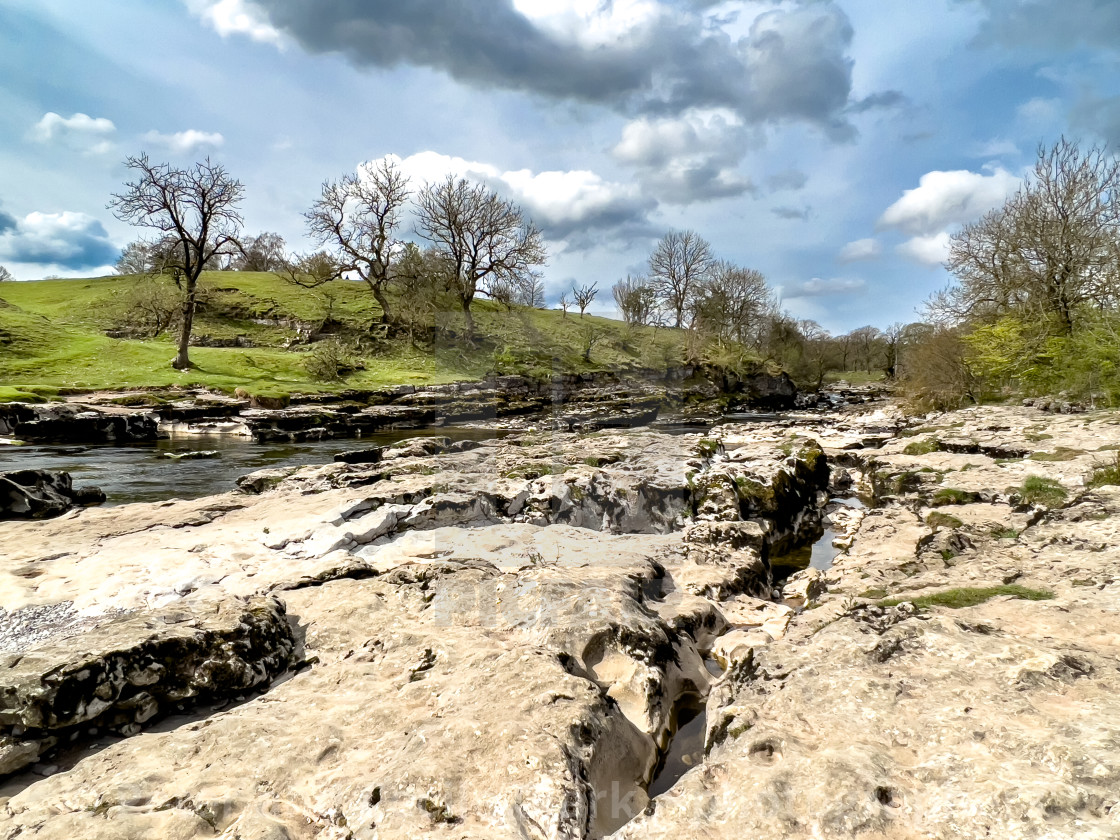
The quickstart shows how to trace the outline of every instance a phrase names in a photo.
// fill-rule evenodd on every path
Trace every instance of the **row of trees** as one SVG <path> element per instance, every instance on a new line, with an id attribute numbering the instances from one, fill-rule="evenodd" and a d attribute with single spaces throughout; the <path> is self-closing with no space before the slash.
<path id="1" fill-rule="evenodd" d="M 915 398 L 932 405 L 952 405 L 1001 392 L 1052 393 L 1063 391 L 1115 403 L 1120 399 L 1120 171 L 1120 160 L 1098 147 L 1084 148 L 1064 137 L 1051 147 L 1039 147 L 1035 166 L 1018 191 L 1001 206 L 953 235 L 946 267 L 956 280 L 927 303 L 929 321 L 909 344 L 902 376 Z"/>
<path id="2" fill-rule="evenodd" d="M 475 335 L 471 304 L 477 294 L 535 304 L 543 303 L 543 291 L 536 269 L 546 258 L 542 234 L 520 208 L 483 185 L 450 176 L 413 192 L 408 179 L 391 158 L 365 165 L 359 172 L 322 184 L 320 196 L 304 215 L 310 236 L 322 249 L 313 253 L 285 255 L 283 238 L 270 232 L 247 238 L 241 236 L 243 221 L 238 209 L 245 188 L 220 165 L 207 160 L 184 169 L 153 162 L 143 154 L 125 160 L 135 176 L 109 205 L 119 219 L 155 231 L 153 238 L 131 244 L 122 255 L 118 271 L 140 274 L 169 274 L 182 292 L 179 345 L 174 365 L 179 368 L 190 367 L 188 349 L 198 294 L 198 280 L 203 270 L 219 268 L 277 272 L 300 284 L 314 287 L 346 276 L 363 282 L 381 307 L 383 323 L 394 324 L 400 319 L 389 290 L 396 285 L 407 308 L 430 298 L 436 290 L 451 294 L 462 309 L 468 341 Z M 402 221 L 409 208 L 416 219 L 416 233 L 430 245 L 423 251 L 403 237 Z"/>

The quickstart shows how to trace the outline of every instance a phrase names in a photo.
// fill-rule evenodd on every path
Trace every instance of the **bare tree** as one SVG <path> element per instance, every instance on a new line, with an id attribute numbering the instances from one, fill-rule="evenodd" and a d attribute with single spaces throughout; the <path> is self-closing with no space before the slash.
<path id="1" fill-rule="evenodd" d="M 690 306 L 694 321 L 719 342 L 734 340 L 742 344 L 756 343 L 762 319 L 773 305 L 773 296 L 766 284 L 765 277 L 757 270 L 744 268 L 723 260 L 714 262 L 707 276 L 698 284 Z"/>
<path id="2" fill-rule="evenodd" d="M 649 258 L 649 274 L 660 300 L 673 317 L 677 328 L 684 326 L 684 317 L 700 282 L 706 277 L 713 264 L 710 244 L 693 231 L 670 232 L 662 238 Z"/>
<path id="3" fill-rule="evenodd" d="M 531 220 L 527 220 L 517 205 L 504 199 L 487 187 L 449 176 L 442 181 L 424 186 L 417 198 L 417 231 L 444 254 L 451 268 L 449 285 L 459 301 L 464 317 L 468 341 L 474 338 L 474 322 L 470 307 L 477 293 L 489 295 L 493 284 L 503 281 L 520 282 L 545 260 L 545 251 L 541 234 Z"/>
<path id="4" fill-rule="evenodd" d="M 125 160 L 125 165 L 137 174 L 136 180 L 126 183 L 124 193 L 114 194 L 109 206 L 117 218 L 135 225 L 153 229 L 174 242 L 175 246 L 166 268 L 184 293 L 178 351 L 172 365 L 181 370 L 191 367 L 188 350 L 197 300 L 198 280 L 207 263 L 215 259 L 240 253 L 238 238 L 243 220 L 237 208 L 243 197 L 244 189 L 242 183 L 231 177 L 224 167 L 207 159 L 188 168 L 177 168 L 165 163 L 155 164 L 143 153 Z"/>
<path id="5" fill-rule="evenodd" d="M 234 257 L 231 266 L 233 270 L 256 272 L 271 272 L 283 270 L 286 262 L 285 251 L 285 240 L 279 234 L 272 232 L 263 232 L 255 237 L 245 238 L 242 242 L 242 253 Z"/>
<path id="6" fill-rule="evenodd" d="M 895 379 L 900 349 L 906 334 L 906 326 L 900 322 L 895 322 L 886 328 L 881 334 L 881 341 L 883 349 L 883 368 L 885 375 L 888 379 Z"/>
<path id="7" fill-rule="evenodd" d="M 544 283 L 538 275 L 530 273 L 524 276 L 518 285 L 514 298 L 514 302 L 530 308 L 543 308 L 545 304 L 545 292 Z"/>
<path id="8" fill-rule="evenodd" d="M 11 272 L 4 266 L 0 264 L 0 282 L 11 281 L 15 279 Z"/>
<path id="9" fill-rule="evenodd" d="M 640 276 L 634 277 L 628 276 L 612 286 L 612 294 L 624 321 L 631 326 L 644 326 L 654 323 L 657 306 L 656 294 L 646 277 Z"/>
<path id="10" fill-rule="evenodd" d="M 323 182 L 320 197 L 304 215 L 311 236 L 334 255 L 340 274 L 352 273 L 366 284 L 382 311 L 382 323 L 393 323 L 394 313 L 386 291 L 393 275 L 393 263 L 403 246 L 398 234 L 402 213 L 410 195 L 408 180 L 394 160 L 387 157 L 361 166 L 357 173 L 344 175 L 337 181 Z"/>
<path id="11" fill-rule="evenodd" d="M 597 282 L 592 284 L 579 286 L 573 285 L 572 293 L 576 304 L 580 311 L 580 317 L 582 318 L 587 308 L 593 301 L 597 295 Z"/>
<path id="12" fill-rule="evenodd" d="M 1101 307 L 1114 305 L 1120 296 L 1120 279 L 1117 266 L 1120 255 L 1120 161 L 1094 146 L 1083 153 L 1077 143 L 1063 138 L 1050 149 L 1040 147 L 1032 176 L 1004 205 L 954 235 L 946 267 L 956 275 L 959 283 L 929 301 L 931 313 L 951 322 L 969 318 L 987 319 L 1011 312 L 1051 319 L 1060 334 L 1071 332 L 1080 308 L 1088 304 Z"/>
<path id="13" fill-rule="evenodd" d="M 881 335 L 878 329 L 869 325 L 850 331 L 854 352 L 854 357 L 853 361 L 869 373 L 876 367 L 876 357 L 878 353 Z"/>
<path id="14" fill-rule="evenodd" d="M 568 310 L 573 304 L 571 300 L 568 297 L 566 292 L 558 299 L 558 304 L 561 308 L 563 312 L 563 317 L 567 317 Z"/>

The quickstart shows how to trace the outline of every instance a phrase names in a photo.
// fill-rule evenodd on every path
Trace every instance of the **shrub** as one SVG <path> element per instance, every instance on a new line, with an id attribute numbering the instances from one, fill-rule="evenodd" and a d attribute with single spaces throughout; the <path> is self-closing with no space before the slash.
<path id="1" fill-rule="evenodd" d="M 316 343 L 313 347 L 305 364 L 305 368 L 309 376 L 320 382 L 337 382 L 344 378 L 345 374 L 356 370 L 359 366 L 352 353 L 339 339 L 333 337 Z"/>

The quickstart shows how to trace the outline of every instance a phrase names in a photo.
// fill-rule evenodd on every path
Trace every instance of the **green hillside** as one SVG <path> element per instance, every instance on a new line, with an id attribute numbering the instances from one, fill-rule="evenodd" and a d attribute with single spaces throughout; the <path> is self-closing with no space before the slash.
<path id="1" fill-rule="evenodd" d="M 215 343 L 240 341 L 245 347 L 191 347 L 194 369 L 182 373 L 171 368 L 175 335 L 166 333 L 154 339 L 116 338 L 124 314 L 133 308 L 138 277 L 114 277 L 5 283 L 0 286 L 0 400 L 43 398 L 64 390 L 151 388 L 200 385 L 230 391 L 240 387 L 254 393 L 363 389 L 401 383 L 427 384 L 479 378 L 491 373 L 522 373 L 530 375 L 636 367 L 663 367 L 680 362 L 682 337 L 674 330 L 629 327 L 611 319 L 518 307 L 508 310 L 487 300 L 476 301 L 474 310 L 478 334 L 474 346 L 460 340 L 461 314 L 452 310 L 436 317 L 444 328 L 416 343 L 405 336 L 387 337 L 377 324 L 381 312 L 363 285 L 343 281 L 310 291 L 267 273 L 209 272 L 202 277 L 203 301 L 196 316 L 193 334 Z M 335 336 L 358 367 L 338 382 L 318 382 L 306 368 L 320 342 L 300 341 L 301 330 L 318 327 Z M 582 357 L 591 339 L 590 362 Z"/>

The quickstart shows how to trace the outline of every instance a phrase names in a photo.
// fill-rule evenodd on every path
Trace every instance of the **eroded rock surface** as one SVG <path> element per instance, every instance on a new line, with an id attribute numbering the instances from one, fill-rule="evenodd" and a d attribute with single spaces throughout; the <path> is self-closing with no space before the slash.
<path id="1" fill-rule="evenodd" d="M 465 448 L 438 441 L 404 443 L 368 461 L 257 473 L 241 482 L 246 492 L 192 501 L 81 511 L 49 522 L 0 524 L 0 644 L 8 644 L 9 680 L 9 741 L 48 729 L 30 718 L 64 704 L 50 699 L 48 674 L 95 672 L 114 652 L 176 639 L 179 625 L 155 626 L 168 611 L 198 625 L 258 606 L 290 630 L 289 668 L 281 677 L 240 648 L 241 674 L 260 674 L 257 683 L 231 682 L 224 710 L 176 702 L 175 680 L 128 663 L 58 729 L 74 742 L 40 756 L 38 744 L 22 755 L 47 777 L 16 772 L 0 790 L 0 837 L 454 838 L 799 838 L 1120 838 L 1120 538 L 1120 487 L 1088 487 L 1095 469 L 1114 459 L 1120 428 L 1110 414 L 1055 415 L 1024 408 L 984 408 L 913 423 L 891 409 L 721 427 L 704 436 L 627 431 L 577 435 L 533 433 Z M 704 704 L 704 746 L 687 757 L 695 765 L 652 801 L 646 793 L 675 730 L 681 704 Z M 832 567 L 773 581 L 771 555 L 818 536 L 827 522 L 843 551 Z M 87 731 L 100 716 L 128 716 L 130 697 L 168 692 L 158 711 L 107 739 Z M 863 496 L 867 511 L 829 503 L 835 493 Z"/>

